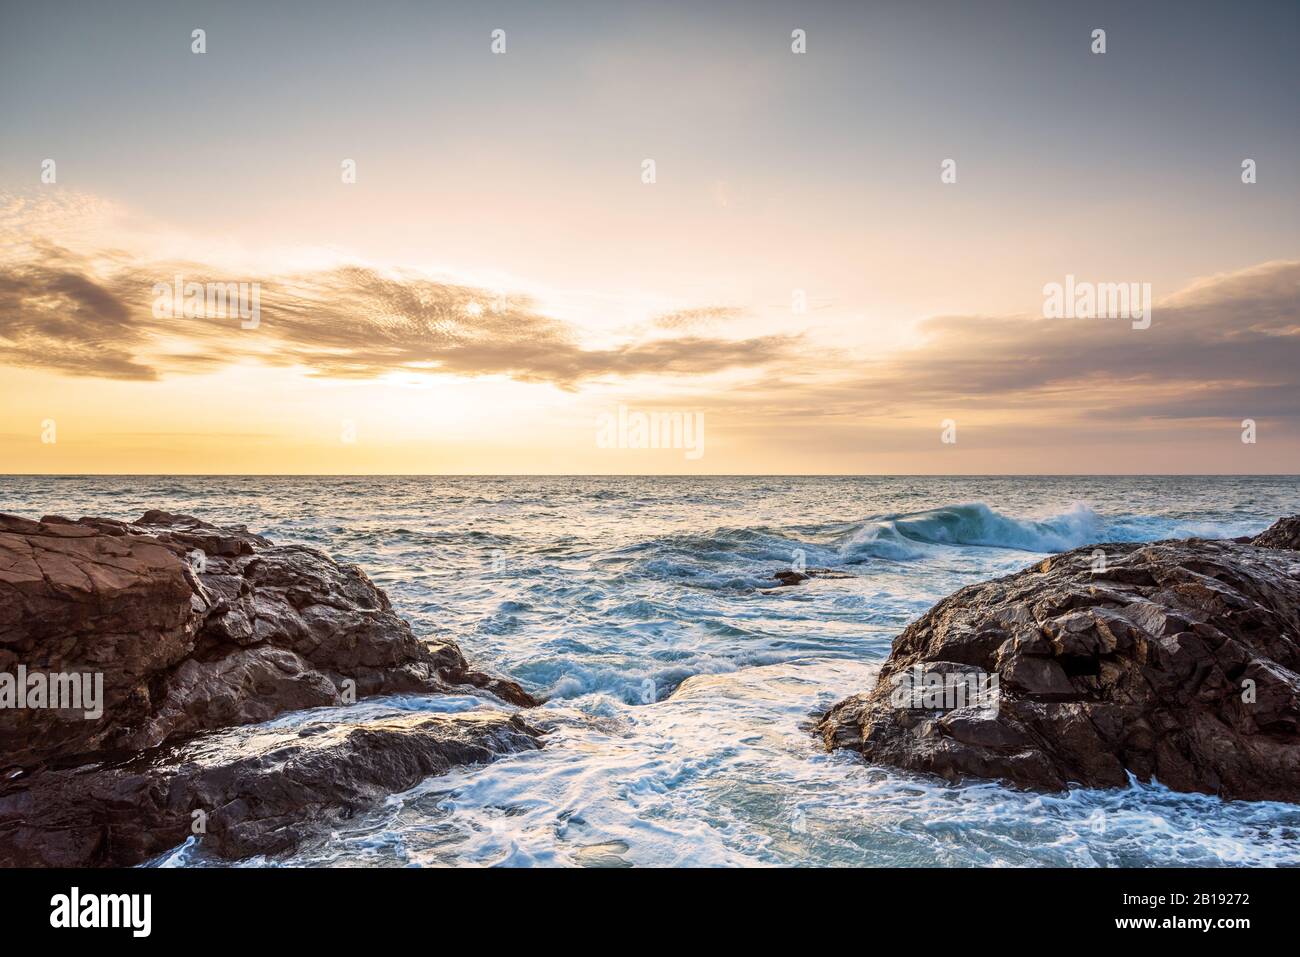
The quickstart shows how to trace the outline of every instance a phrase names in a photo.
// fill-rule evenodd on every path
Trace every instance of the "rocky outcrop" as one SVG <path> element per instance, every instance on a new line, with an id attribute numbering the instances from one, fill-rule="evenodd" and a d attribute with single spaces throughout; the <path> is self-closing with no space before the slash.
<path id="1" fill-rule="evenodd" d="M 386 795 L 409 789 L 425 778 L 461 765 L 483 763 L 503 754 L 537 748 L 539 732 L 516 715 L 471 713 L 453 716 L 408 715 L 358 724 L 316 721 L 290 731 L 248 727 L 208 735 L 119 764 L 39 771 L 22 788 L 0 793 L 0 853 L 10 866 L 127 866 L 151 859 L 199 835 L 204 852 L 231 859 L 284 853 L 375 805 Z"/>
<path id="2" fill-rule="evenodd" d="M 777 571 L 773 576 L 779 583 L 776 587 L 784 587 L 797 585 L 814 578 L 837 579 L 847 579 L 855 576 L 838 570 L 826 568 L 807 568 L 802 571 L 790 570 Z"/>
<path id="3" fill-rule="evenodd" d="M 7 765 L 23 768 L 61 757 L 99 750 L 138 751 L 205 730 L 262 721 L 284 711 L 334 704 L 382 693 L 443 693 L 464 685 L 488 691 L 510 704 L 536 704 L 518 685 L 472 670 L 454 643 L 420 641 L 358 566 L 337 563 L 320 551 L 302 546 L 276 546 L 243 528 L 223 529 L 191 517 L 150 510 L 137 523 L 47 517 L 39 523 L 0 514 L 0 674 L 23 666 L 30 672 L 103 674 L 102 718 L 86 721 L 84 714 L 40 708 L 0 710 L 0 750 Z"/>
<path id="4" fill-rule="evenodd" d="M 1259 547 L 1289 550 L 1300 550 L 1300 516 L 1293 516 L 1280 520 L 1264 532 L 1252 539 L 1252 543 Z"/>
<path id="5" fill-rule="evenodd" d="M 1026 787 L 1125 786 L 1130 774 L 1177 790 L 1213 793 L 1229 799 L 1300 801 L 1300 552 L 1294 551 L 1300 519 L 1290 518 L 1247 542 L 1195 540 L 1089 546 L 1043 560 L 1015 575 L 964 588 L 938 604 L 898 636 L 874 690 L 840 702 L 820 719 L 816 730 L 829 748 L 852 748 L 870 761 L 944 776 L 998 778 Z M 974 688 L 981 677 L 997 694 L 974 705 L 956 695 L 958 687 Z M 908 692 L 928 681 L 935 697 Z M 947 698 L 938 690 L 945 684 L 954 690 Z"/>
<path id="6" fill-rule="evenodd" d="M 278 546 L 240 526 L 223 529 L 189 516 L 149 510 L 138 522 L 49 516 L 38 522 L 0 514 L 0 805 L 10 808 L 48 804 L 63 813 L 90 801 L 77 795 L 117 793 L 126 778 L 105 765 L 133 761 L 132 782 L 152 795 L 167 794 L 167 809 L 178 807 L 182 775 L 165 748 L 204 732 L 263 722 L 283 712 L 348 703 L 376 694 L 485 692 L 506 704 L 528 707 L 537 703 L 518 684 L 472 669 L 454 642 L 419 639 L 360 568 L 301 545 Z M 54 823 L 46 836 L 78 846 L 67 855 L 124 864 L 117 852 L 101 854 L 67 836 L 106 828 L 123 847 L 145 846 L 144 828 L 168 829 L 144 814 L 138 823 L 90 815 L 85 826 Z M 434 723 L 418 733 L 380 735 L 394 754 L 429 750 L 424 759 L 464 753 L 455 734 L 440 749 L 433 740 L 455 725 Z M 22 817 L 0 815 L 0 863 L 9 861 Z M 239 766 L 244 798 L 261 767 L 231 759 L 225 766 Z M 322 769 L 344 751 L 301 758 Z M 41 825 L 30 822 L 22 832 L 33 847 Z M 76 706 L 55 709 L 55 681 L 68 682 L 58 703 Z M 397 778 L 385 773 L 374 779 L 375 788 Z M 58 768 L 80 767 L 75 776 Z M 34 684 L 17 689 L 22 677 Z"/>

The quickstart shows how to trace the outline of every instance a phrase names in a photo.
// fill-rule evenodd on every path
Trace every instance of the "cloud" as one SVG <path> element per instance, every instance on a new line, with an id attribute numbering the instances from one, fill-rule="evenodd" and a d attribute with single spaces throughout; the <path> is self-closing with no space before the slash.
<path id="1" fill-rule="evenodd" d="M 505 296 L 474 286 L 430 279 L 421 275 L 348 266 L 260 278 L 219 274 L 211 265 L 191 262 L 123 262 L 121 256 L 76 253 L 48 243 L 37 243 L 26 257 L 12 257 L 0 264 L 0 362 L 81 375 L 147 380 L 163 375 L 210 371 L 223 365 L 253 359 L 267 364 L 304 367 L 314 374 L 339 378 L 370 378 L 396 371 L 473 376 L 496 375 L 572 389 L 585 380 L 604 377 L 708 374 L 730 368 L 760 366 L 789 354 L 798 340 L 785 336 L 732 339 L 689 335 L 591 348 L 580 342 L 573 326 L 541 312 L 530 296 Z M 234 310 L 188 315 L 178 306 L 166 319 L 154 315 L 155 283 L 170 287 L 178 275 L 183 283 L 257 283 L 258 328 L 246 330 Z M 698 314 L 723 315 L 733 311 L 712 306 Z"/>
<path id="2" fill-rule="evenodd" d="M 693 329 L 737 318 L 742 314 L 739 308 L 725 306 L 711 306 L 679 310 L 657 316 L 653 319 L 653 325 L 661 329 L 670 330 Z"/>
<path id="3" fill-rule="evenodd" d="M 793 366 L 733 392 L 721 401 L 780 417 L 843 416 L 866 418 L 909 416 L 933 410 L 1012 415 L 1023 421 L 1176 419 L 1300 416 L 1300 262 L 1278 261 L 1199 281 L 1154 305 L 1151 328 L 1137 329 L 1123 319 L 1049 319 L 1021 316 L 943 316 L 923 321 L 919 346 L 853 366 L 852 374 L 831 375 L 828 366 L 811 376 L 809 368 Z"/>
<path id="4" fill-rule="evenodd" d="M 74 374 L 135 379 L 155 378 L 155 370 L 136 361 L 135 349 L 145 341 L 141 329 L 131 322 L 131 311 L 124 301 L 85 271 L 65 250 L 43 245 L 37 249 L 40 261 L 6 264 L 0 271 L 0 362 L 10 365 L 43 367 Z"/>
<path id="5" fill-rule="evenodd" d="M 80 237 L 64 246 L 40 238 L 43 223 L 84 224 L 95 210 L 74 202 L 55 216 L 42 205 L 0 205 L 0 224 L 13 225 L 21 241 L 0 256 L 0 363 L 77 375 L 148 381 L 164 376 L 209 373 L 235 363 L 258 362 L 340 379 L 369 379 L 396 372 L 431 375 L 498 376 L 573 390 L 595 380 L 634 387 L 639 376 L 673 376 L 673 399 L 720 415 L 737 429 L 797 427 L 834 438 L 869 421 L 884 430 L 936 414 L 1026 429 L 1118 430 L 1135 422 L 1160 425 L 1197 420 L 1300 417 L 1300 261 L 1276 261 L 1201 279 L 1155 302 L 1150 329 L 1135 329 L 1125 320 L 959 315 L 933 317 L 920 323 L 917 346 L 885 355 L 815 349 L 799 335 L 724 336 L 718 328 L 745 315 L 738 307 L 715 304 L 661 314 L 652 320 L 653 336 L 642 326 L 594 345 L 572 324 L 546 313 L 534 299 L 420 274 L 352 264 L 241 276 L 208 262 L 162 260 L 124 251 L 140 243 Z M 260 325 L 242 330 L 238 316 L 154 317 L 153 286 L 180 276 L 191 282 L 258 282 Z M 695 378 L 735 368 L 751 372 L 722 391 Z"/>

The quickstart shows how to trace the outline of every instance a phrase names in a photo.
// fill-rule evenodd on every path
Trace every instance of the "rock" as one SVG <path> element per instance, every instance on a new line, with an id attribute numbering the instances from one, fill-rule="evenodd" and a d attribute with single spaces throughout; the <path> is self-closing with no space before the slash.
<path id="1" fill-rule="evenodd" d="M 838 570 L 826 568 L 807 568 L 802 572 L 791 570 L 784 570 L 774 573 L 773 577 L 779 581 L 778 587 L 793 586 L 813 578 L 840 579 L 846 579 L 855 577 L 847 573 Z"/>
<path id="2" fill-rule="evenodd" d="M 536 703 L 518 684 L 473 670 L 453 642 L 422 643 L 361 569 L 304 546 L 276 546 L 243 527 L 219 528 L 192 517 L 151 510 L 136 524 L 89 518 L 73 522 L 53 515 L 37 522 L 0 514 L 0 672 L 29 671 L 103 674 L 103 717 L 87 721 L 83 713 L 42 709 L 0 709 L 0 747 L 7 765 L 30 768 L 48 760 L 104 750 L 138 751 L 205 730 L 265 720 L 281 712 L 384 693 L 445 693 L 460 685 L 486 691 L 513 705 L 530 706 Z"/>
<path id="3" fill-rule="evenodd" d="M 0 861 L 11 866 L 134 866 L 181 845 L 200 827 L 203 852 L 229 859 L 289 853 L 307 839 L 377 804 L 385 795 L 408 790 L 425 778 L 461 765 L 484 763 L 504 754 L 538 748 L 538 732 L 516 715 L 471 713 L 452 716 L 404 715 L 357 724 L 320 720 L 291 731 L 246 727 L 204 735 L 184 745 L 164 748 L 126 762 L 38 771 L 0 794 Z"/>
<path id="4" fill-rule="evenodd" d="M 1251 540 L 1252 543 L 1259 547 L 1300 551 L 1300 516 L 1292 516 L 1281 519 L 1268 529 Z"/>
<path id="5" fill-rule="evenodd" d="M 1089 546 L 1048 558 L 1014 575 L 961 589 L 935 606 L 898 636 L 874 690 L 842 701 L 820 718 L 816 729 L 828 748 L 856 749 L 870 761 L 957 779 L 966 777 L 997 778 L 1025 787 L 1057 790 L 1072 786 L 1125 787 L 1130 775 L 1177 790 L 1217 794 L 1227 799 L 1300 801 L 1300 558 L 1277 549 L 1295 549 L 1299 518 L 1285 519 L 1250 542 L 1195 540 Z M 992 701 L 919 701 L 898 693 L 929 671 L 998 680 Z"/>
<path id="6" fill-rule="evenodd" d="M 150 510 L 137 523 L 49 516 L 38 522 L 0 514 L 0 863 L 134 864 L 185 840 L 191 810 L 203 809 L 225 823 L 204 842 L 220 854 L 273 853 L 291 846 L 318 821 L 461 763 L 538 745 L 536 729 L 501 711 L 360 725 L 338 721 L 291 733 L 250 727 L 288 711 L 347 704 L 374 694 L 488 693 L 506 704 L 529 707 L 538 703 L 516 683 L 471 668 L 454 642 L 418 639 L 361 569 L 304 546 L 278 546 L 242 527 L 218 527 L 189 516 Z M 54 709 L 27 691 L 58 682 L 80 696 L 73 708 Z"/>
<path id="7" fill-rule="evenodd" d="M 152 689 L 192 653 L 204 617 L 194 604 L 195 590 L 183 563 L 167 545 L 143 535 L 106 534 L 89 527 L 58 522 L 40 523 L 0 514 L 0 674 L 16 674 L 18 666 L 41 672 L 95 672 L 103 674 L 104 717 L 89 721 L 81 714 L 48 709 L 8 707 L 0 710 L 0 752 L 6 765 L 33 766 L 48 758 L 114 746 L 126 733 L 150 719 Z"/>

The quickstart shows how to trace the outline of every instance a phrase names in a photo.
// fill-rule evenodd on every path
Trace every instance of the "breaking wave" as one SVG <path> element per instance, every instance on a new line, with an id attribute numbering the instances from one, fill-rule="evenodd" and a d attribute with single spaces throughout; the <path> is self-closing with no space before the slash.
<path id="1" fill-rule="evenodd" d="M 847 537 L 846 550 L 878 553 L 882 545 L 888 550 L 905 550 L 913 544 L 998 547 L 1035 552 L 1060 552 L 1105 539 L 1107 522 L 1095 511 L 1085 504 L 1077 504 L 1066 512 L 1044 519 L 1018 518 L 998 513 L 981 501 L 910 513 L 885 516 L 862 523 Z"/>
<path id="2" fill-rule="evenodd" d="M 887 513 L 856 522 L 787 528 L 721 528 L 709 534 L 672 535 L 626 547 L 621 554 L 638 560 L 637 572 L 714 587 L 770 586 L 772 569 L 801 559 L 807 566 L 839 568 L 865 564 L 874 559 L 899 562 L 928 558 L 943 549 L 997 549 L 1038 554 L 1060 552 L 1099 542 L 1144 541 L 1181 537 L 1230 537 L 1243 531 L 1235 524 L 1188 522 L 1138 514 L 1104 515 L 1081 502 L 1057 514 L 1041 518 L 1019 517 L 999 512 L 979 501 L 904 513 Z"/>

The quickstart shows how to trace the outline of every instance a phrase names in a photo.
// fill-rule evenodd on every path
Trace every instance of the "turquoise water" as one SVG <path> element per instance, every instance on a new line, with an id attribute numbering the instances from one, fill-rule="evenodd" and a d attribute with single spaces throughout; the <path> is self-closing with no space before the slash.
<path id="1" fill-rule="evenodd" d="M 546 749 L 429 780 L 304 849 L 290 862 L 347 865 L 1076 865 L 1300 864 L 1300 807 L 1173 794 L 1154 784 L 1042 796 L 983 782 L 955 786 L 821 752 L 806 728 L 810 717 L 847 694 L 869 688 L 895 634 L 938 599 L 965 584 L 1017 570 L 1044 554 L 1098 541 L 1249 535 L 1300 509 L 1297 477 L 888 477 L 237 477 L 7 477 L 0 478 L 0 509 L 32 517 L 51 513 L 132 518 L 151 506 L 192 513 L 211 521 L 244 523 L 278 541 L 308 543 L 363 566 L 422 635 L 451 636 L 475 662 L 509 674 L 549 701 L 535 717 L 553 726 Z M 477 698 L 378 699 L 338 712 L 345 721 L 396 710 L 454 710 L 493 706 Z M 841 569 L 855 576 L 771 591 L 771 574 L 796 562 Z M 200 844 L 177 850 L 166 864 L 205 864 Z"/>

